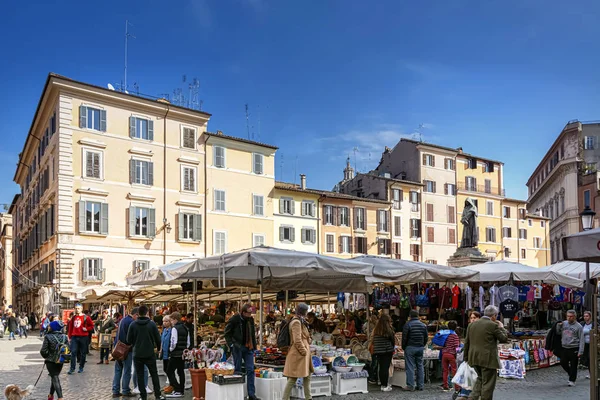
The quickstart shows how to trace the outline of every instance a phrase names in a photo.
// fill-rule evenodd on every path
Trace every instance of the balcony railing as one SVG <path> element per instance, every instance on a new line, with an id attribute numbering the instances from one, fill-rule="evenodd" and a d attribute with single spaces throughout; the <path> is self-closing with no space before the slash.
<path id="1" fill-rule="evenodd" d="M 492 187 L 484 185 L 467 184 L 463 182 L 457 182 L 458 190 L 490 194 L 501 196 L 505 196 L 505 190 L 496 187 Z"/>

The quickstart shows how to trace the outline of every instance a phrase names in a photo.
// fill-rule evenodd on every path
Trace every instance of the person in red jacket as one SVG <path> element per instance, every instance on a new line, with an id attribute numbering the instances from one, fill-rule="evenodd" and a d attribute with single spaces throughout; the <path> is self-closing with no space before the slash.
<path id="1" fill-rule="evenodd" d="M 68 372 L 69 376 L 74 373 L 77 361 L 79 358 L 79 368 L 78 373 L 82 373 L 85 365 L 86 358 L 88 347 L 88 338 L 89 332 L 92 332 L 94 328 L 93 322 L 91 318 L 82 312 L 83 308 L 81 304 L 77 303 L 75 307 L 75 313 L 68 324 L 67 330 L 67 334 L 70 340 L 70 350 L 72 355 L 70 368 Z"/>

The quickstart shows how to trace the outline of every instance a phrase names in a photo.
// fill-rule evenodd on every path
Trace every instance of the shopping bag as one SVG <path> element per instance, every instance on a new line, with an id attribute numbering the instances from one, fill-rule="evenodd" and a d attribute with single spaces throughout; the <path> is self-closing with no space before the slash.
<path id="1" fill-rule="evenodd" d="M 389 373 L 389 377 L 390 379 L 393 375 L 394 371 L 393 361 L 391 364 L 390 362 Z"/>
<path id="2" fill-rule="evenodd" d="M 455 375 L 452 380 L 452 383 L 458 385 L 464 389 L 468 390 L 472 390 L 474 386 L 477 379 L 477 373 L 473 368 L 469 366 L 467 362 L 463 362 L 459 367 Z"/>

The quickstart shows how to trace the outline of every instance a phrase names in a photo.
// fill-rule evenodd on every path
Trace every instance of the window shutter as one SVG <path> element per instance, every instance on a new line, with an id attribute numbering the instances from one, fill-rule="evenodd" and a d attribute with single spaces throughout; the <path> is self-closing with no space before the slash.
<path id="1" fill-rule="evenodd" d="M 301 231 L 301 243 L 305 243 L 307 242 L 306 237 L 306 229 L 302 228 Z"/>
<path id="2" fill-rule="evenodd" d="M 446 182 L 444 185 L 444 194 L 447 195 L 448 195 L 448 185 Z"/>
<path id="3" fill-rule="evenodd" d="M 431 157 L 432 161 L 432 166 L 435 167 L 435 156 L 432 155 Z"/>
<path id="4" fill-rule="evenodd" d="M 301 215 L 304 216 L 306 215 L 305 208 L 306 208 L 306 204 L 303 200 L 301 203 Z"/>
<path id="5" fill-rule="evenodd" d="M 292 198 L 290 201 L 291 208 L 290 206 L 291 210 L 291 214 L 294 215 L 295 215 L 295 202 Z"/>
<path id="6" fill-rule="evenodd" d="M 92 158 L 92 176 L 96 178 L 101 178 L 100 169 L 100 153 L 92 153 L 93 157 Z"/>
<path id="7" fill-rule="evenodd" d="M 354 228 L 355 230 L 358 229 L 358 214 L 357 210 L 359 210 L 355 207 L 353 208 L 354 218 Z"/>
<path id="8" fill-rule="evenodd" d="M 101 203 L 101 212 L 100 229 L 100 233 L 103 234 L 107 235 L 108 233 L 109 211 L 109 204 L 107 203 Z"/>
<path id="9" fill-rule="evenodd" d="M 79 127 L 82 128 L 86 128 L 87 126 L 87 107 L 83 106 L 80 106 L 79 109 Z"/>
<path id="10" fill-rule="evenodd" d="M 422 164 L 425 165 L 426 165 L 426 154 L 423 154 L 422 157 Z"/>
<path id="11" fill-rule="evenodd" d="M 148 162 L 147 175 L 148 173 L 148 184 L 152 187 L 154 183 L 153 178 L 153 162 Z"/>
<path id="12" fill-rule="evenodd" d="M 130 206 L 129 211 L 129 236 L 133 236 L 135 235 L 136 215 L 136 207 L 134 207 Z"/>
<path id="13" fill-rule="evenodd" d="M 136 161 L 132 159 L 131 158 L 129 163 L 130 165 L 130 182 L 131 184 L 135 182 L 136 182 Z"/>
<path id="14" fill-rule="evenodd" d="M 339 246 L 339 253 L 342 253 L 343 251 L 343 239 L 341 236 L 338 238 Z"/>
<path id="15" fill-rule="evenodd" d="M 178 239 L 180 240 L 184 239 L 183 235 L 184 231 L 184 214 L 182 213 L 178 213 L 177 219 L 178 221 Z"/>
<path id="16" fill-rule="evenodd" d="M 93 153 L 88 151 L 87 153 L 86 151 L 86 158 L 85 163 L 86 171 L 85 176 L 88 177 L 93 177 L 93 162 L 94 156 L 93 158 Z"/>
<path id="17" fill-rule="evenodd" d="M 376 217 L 377 231 L 380 231 L 380 214 L 378 209 L 376 212 Z"/>
<path id="18" fill-rule="evenodd" d="M 153 141 L 154 139 L 154 128 L 153 130 L 154 121 L 152 120 L 148 120 L 148 137 L 150 141 Z"/>
<path id="19" fill-rule="evenodd" d="M 79 232 L 85 232 L 86 228 L 86 206 L 85 201 L 79 201 L 79 214 L 78 218 L 79 226 Z"/>
<path id="20" fill-rule="evenodd" d="M 131 138 L 137 137 L 136 136 L 136 118 L 132 116 L 130 116 L 129 121 L 129 134 Z"/>
<path id="21" fill-rule="evenodd" d="M 347 238 L 346 241 L 347 239 L 349 249 L 349 253 L 352 254 L 353 252 L 353 244 L 351 238 Z"/>
<path id="22" fill-rule="evenodd" d="M 82 281 L 86 281 L 88 280 L 88 276 L 87 259 L 83 258 L 85 259 L 82 259 L 80 268 L 81 272 L 81 279 Z"/>
<path id="23" fill-rule="evenodd" d="M 106 132 L 106 110 L 100 110 L 100 131 L 105 132 Z"/>
<path id="24" fill-rule="evenodd" d="M 433 180 L 432 185 L 433 193 L 436 193 L 436 182 L 434 181 Z"/>
<path id="25" fill-rule="evenodd" d="M 279 213 L 282 214 L 284 213 L 284 199 L 280 198 L 279 201 Z"/>
<path id="26" fill-rule="evenodd" d="M 148 210 L 148 237 L 150 238 L 154 238 L 156 233 L 155 211 L 155 209 L 151 208 L 149 209 Z"/>
<path id="27" fill-rule="evenodd" d="M 290 234 L 291 242 L 294 242 L 295 240 L 295 228 L 293 227 L 288 228 L 290 229 Z"/>
<path id="28" fill-rule="evenodd" d="M 338 211 L 337 207 L 331 206 L 327 206 L 330 208 L 332 217 L 332 225 L 337 226 L 338 224 L 338 214 L 337 216 Z"/>
<path id="29" fill-rule="evenodd" d="M 97 279 L 100 281 L 104 281 L 104 276 L 103 261 L 102 259 L 98 259 L 98 270 Z"/>
<path id="30" fill-rule="evenodd" d="M 41 239 L 41 243 L 45 242 L 47 238 L 46 235 L 46 229 L 45 218 L 42 218 L 40 221 Z"/>
<path id="31" fill-rule="evenodd" d="M 202 215 L 198 214 L 199 215 L 194 215 L 194 228 L 193 226 L 194 231 L 194 235 L 193 239 L 196 241 L 202 241 Z"/>
<path id="32" fill-rule="evenodd" d="M 51 222 L 50 224 L 51 228 L 51 235 L 54 235 L 55 231 L 54 220 L 54 206 L 53 204 L 50 208 L 50 216 L 49 218 Z"/>
<path id="33" fill-rule="evenodd" d="M 284 227 L 281 227 L 280 225 L 279 230 L 279 238 L 280 242 L 283 242 L 284 240 Z"/>

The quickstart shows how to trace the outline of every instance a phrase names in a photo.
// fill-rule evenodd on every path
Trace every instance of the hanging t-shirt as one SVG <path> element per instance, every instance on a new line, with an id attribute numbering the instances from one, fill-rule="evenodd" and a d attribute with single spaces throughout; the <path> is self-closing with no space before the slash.
<path id="1" fill-rule="evenodd" d="M 556 297 L 560 296 L 561 292 L 560 290 L 560 286 L 557 284 L 553 286 L 553 295 Z"/>
<path id="2" fill-rule="evenodd" d="M 502 302 L 499 307 L 500 312 L 504 318 L 513 318 L 518 311 L 519 307 L 519 306 L 518 302 L 511 299 L 507 299 Z"/>
<path id="3" fill-rule="evenodd" d="M 460 288 L 456 285 L 451 289 L 452 293 L 452 308 L 454 309 L 458 309 L 459 307 L 459 301 L 461 292 Z"/>
<path id="4" fill-rule="evenodd" d="M 452 293 L 451 289 L 445 286 L 444 286 L 438 290 L 438 299 L 442 308 L 445 309 L 450 308 L 451 306 Z"/>
<path id="5" fill-rule="evenodd" d="M 490 305 L 492 305 L 497 306 L 498 294 L 498 288 L 494 285 L 489 289 L 490 299 Z"/>
<path id="6" fill-rule="evenodd" d="M 542 288 L 542 294 L 541 298 L 543 302 L 549 301 L 552 297 L 553 293 L 553 289 L 548 285 L 544 285 Z"/>
<path id="7" fill-rule="evenodd" d="M 535 286 L 529 286 L 529 290 L 528 290 L 526 299 L 528 302 L 532 302 L 535 301 Z"/>
<path id="8" fill-rule="evenodd" d="M 576 290 L 578 291 L 574 291 L 573 296 L 573 303 L 577 305 L 583 305 L 584 303 L 585 292 L 580 290 Z"/>
<path id="9" fill-rule="evenodd" d="M 473 293 L 471 288 L 469 287 L 471 286 L 467 286 L 465 290 L 466 306 L 465 308 L 470 311 L 473 307 Z"/>
<path id="10" fill-rule="evenodd" d="M 534 295 L 534 299 L 541 299 L 542 297 L 542 286 L 538 284 L 533 287 L 535 288 Z"/>
<path id="11" fill-rule="evenodd" d="M 518 287 L 519 294 L 518 299 L 521 302 L 527 301 L 528 294 L 530 287 L 526 285 L 522 285 Z"/>
<path id="12" fill-rule="evenodd" d="M 480 284 L 479 291 L 479 304 L 480 310 L 483 310 L 485 308 L 485 304 L 484 299 L 485 289 Z"/>
<path id="13" fill-rule="evenodd" d="M 572 303 L 573 301 L 572 296 L 573 292 L 571 289 L 567 288 L 565 288 L 563 295 L 563 301 L 565 302 Z"/>
<path id="14" fill-rule="evenodd" d="M 429 303 L 431 307 L 438 307 L 439 304 L 438 291 L 435 287 L 436 286 L 431 286 L 428 290 L 427 292 L 429 300 Z"/>
<path id="15" fill-rule="evenodd" d="M 351 294 L 352 293 L 345 293 L 344 309 L 346 310 L 350 310 Z"/>
<path id="16" fill-rule="evenodd" d="M 505 285 L 498 288 L 498 302 L 500 303 L 508 299 L 510 299 L 514 301 L 518 301 L 519 297 L 519 295 L 517 287 L 510 285 Z"/>

